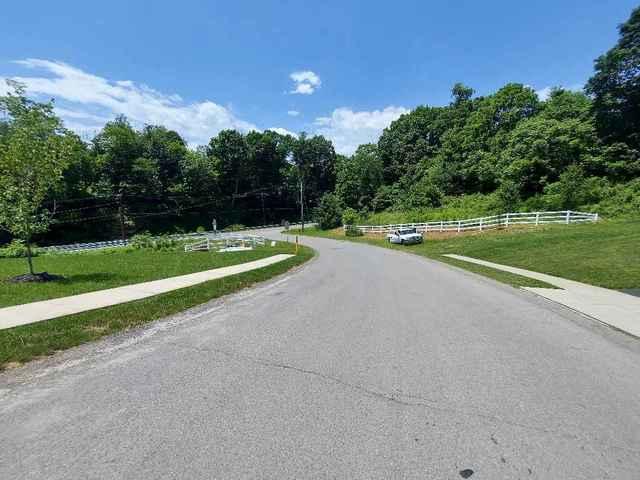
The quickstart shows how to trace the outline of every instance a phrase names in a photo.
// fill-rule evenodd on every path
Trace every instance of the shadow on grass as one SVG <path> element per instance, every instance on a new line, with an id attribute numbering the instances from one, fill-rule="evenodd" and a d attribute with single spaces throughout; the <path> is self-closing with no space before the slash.
<path id="1" fill-rule="evenodd" d="M 75 274 L 66 276 L 62 279 L 57 281 L 57 283 L 63 284 L 67 285 L 68 284 L 83 282 L 101 282 L 113 280 L 113 279 L 118 277 L 118 275 L 114 273 L 100 272 L 95 273 Z"/>

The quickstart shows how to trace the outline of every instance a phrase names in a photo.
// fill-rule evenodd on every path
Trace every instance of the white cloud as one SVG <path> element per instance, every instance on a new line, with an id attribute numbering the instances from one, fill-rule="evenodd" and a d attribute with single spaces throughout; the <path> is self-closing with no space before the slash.
<path id="1" fill-rule="evenodd" d="M 574 84 L 568 87 L 562 86 L 547 86 L 541 89 L 535 91 L 538 97 L 542 101 L 546 101 L 549 97 L 554 88 L 562 88 L 566 90 L 573 91 L 580 91 L 584 88 L 582 84 Z"/>
<path id="2" fill-rule="evenodd" d="M 290 116 L 295 117 L 300 115 L 300 112 L 295 110 L 288 110 L 287 113 Z"/>
<path id="3" fill-rule="evenodd" d="M 274 127 L 272 128 L 266 129 L 275 132 L 281 135 L 290 135 L 296 138 L 299 136 L 297 134 L 284 128 L 278 127 Z"/>
<path id="4" fill-rule="evenodd" d="M 321 86 L 321 81 L 318 75 L 312 71 L 306 70 L 308 71 L 297 71 L 290 74 L 290 78 L 293 80 L 295 88 L 288 93 L 293 94 L 304 94 L 308 95 L 313 94 L 315 90 Z"/>
<path id="5" fill-rule="evenodd" d="M 389 106 L 381 110 L 355 112 L 348 108 L 336 108 L 329 117 L 319 117 L 315 119 L 316 133 L 323 135 L 333 141 L 336 151 L 342 154 L 349 155 L 353 153 L 360 144 L 376 142 L 384 129 L 393 121 L 410 111 L 403 107 Z"/>
<path id="6" fill-rule="evenodd" d="M 6 82 L 6 80 L 2 77 L 0 77 L 0 96 L 2 96 L 6 95 L 9 91 L 9 87 Z"/>
<path id="7" fill-rule="evenodd" d="M 99 130 L 106 121 L 118 115 L 124 115 L 138 126 L 149 124 L 163 125 L 180 133 L 190 144 L 204 144 L 221 130 L 229 128 L 245 132 L 258 129 L 254 124 L 237 118 L 232 111 L 212 101 L 206 100 L 201 102 L 185 103 L 179 95 L 167 95 L 148 86 L 128 80 L 120 81 L 111 81 L 102 77 L 88 73 L 65 63 L 38 59 L 28 59 L 14 62 L 28 68 L 46 71 L 49 76 L 35 76 L 13 77 L 26 85 L 29 94 L 56 98 L 57 111 L 68 127 L 82 134 Z"/>

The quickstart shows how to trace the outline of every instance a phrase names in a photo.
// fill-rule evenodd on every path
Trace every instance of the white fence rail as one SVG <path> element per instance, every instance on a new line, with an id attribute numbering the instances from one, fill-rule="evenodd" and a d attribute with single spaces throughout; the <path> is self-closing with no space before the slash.
<path id="1" fill-rule="evenodd" d="M 129 240 L 112 240 L 110 241 L 90 242 L 61 245 L 57 245 L 42 247 L 42 250 L 52 252 L 67 252 L 71 253 L 89 250 L 123 247 L 129 244 Z M 203 238 L 212 235 L 233 235 L 235 232 L 219 232 L 208 231 L 203 233 L 197 232 L 176 234 L 170 235 L 170 238 L 178 240 L 186 240 Z M 284 226 L 280 224 L 271 224 L 243 228 L 238 230 L 238 232 L 248 230 L 257 230 Z M 296 222 L 289 225 L 294 226 L 298 225 Z"/>
<path id="2" fill-rule="evenodd" d="M 508 213 L 491 216 L 460 220 L 438 221 L 431 222 L 377 225 L 358 225 L 354 227 L 365 233 L 382 234 L 409 228 L 414 228 L 419 232 L 463 232 L 473 230 L 482 231 L 491 229 L 509 227 L 515 225 L 567 224 L 576 223 L 594 222 L 598 221 L 598 214 L 566 210 L 561 211 L 522 212 Z M 344 224 L 343 229 L 346 230 L 349 226 Z"/>
<path id="3" fill-rule="evenodd" d="M 257 246 L 263 246 L 266 242 L 264 237 L 256 235 L 233 233 L 222 233 L 218 234 L 211 234 L 203 235 L 203 238 L 191 244 L 187 244 L 184 248 L 185 252 L 198 251 L 207 251 L 212 250 L 219 251 L 231 248 L 254 248 Z"/>

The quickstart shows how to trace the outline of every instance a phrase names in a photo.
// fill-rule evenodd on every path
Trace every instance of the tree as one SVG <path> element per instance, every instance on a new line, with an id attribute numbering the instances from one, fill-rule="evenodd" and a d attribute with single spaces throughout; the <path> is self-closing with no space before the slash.
<path id="1" fill-rule="evenodd" d="M 137 159 L 142 157 L 142 146 L 139 135 L 124 116 L 119 116 L 114 120 L 105 124 L 102 130 L 93 140 L 93 150 L 98 159 L 102 171 L 102 175 L 113 194 L 117 195 L 126 193 L 134 186 L 133 175 L 134 165 Z"/>
<path id="2" fill-rule="evenodd" d="M 288 152 L 288 148 L 284 137 L 276 132 L 270 131 L 261 132 L 251 131 L 246 136 L 249 157 L 248 162 L 249 175 L 251 182 L 251 189 L 255 190 L 260 189 L 265 189 L 274 190 L 282 181 L 282 169 L 285 165 Z"/>
<path id="3" fill-rule="evenodd" d="M 591 166 L 597 169 L 600 160 L 597 136 L 592 122 L 576 119 L 567 119 L 563 121 L 548 119 L 538 116 L 520 123 L 510 136 L 501 158 L 502 177 L 520 185 L 520 192 L 524 197 L 543 192 L 545 186 L 558 180 L 562 172 L 571 165 Z"/>
<path id="4" fill-rule="evenodd" d="M 455 172 L 454 182 L 458 183 L 456 193 L 491 192 L 498 186 L 501 170 L 499 163 L 500 154 L 508 142 L 510 132 L 522 121 L 535 116 L 540 106 L 536 93 L 532 89 L 519 84 L 507 84 L 494 94 L 477 100 L 473 110 L 466 119 L 463 126 L 452 130 L 443 136 L 443 162 L 450 170 Z"/>
<path id="5" fill-rule="evenodd" d="M 139 133 L 133 128 L 124 116 L 120 116 L 106 124 L 103 129 L 93 140 L 93 151 L 101 168 L 101 175 L 108 194 L 118 196 L 118 213 L 121 238 L 126 240 L 126 221 L 128 206 L 128 196 L 135 195 L 158 195 L 161 189 L 158 165 L 143 156 L 143 148 Z"/>
<path id="6" fill-rule="evenodd" d="M 623 24 L 619 26 L 619 32 L 620 38 L 615 46 L 595 61 L 595 74 L 587 83 L 585 90 L 589 94 L 593 96 L 593 107 L 595 114 L 597 127 L 601 136 L 607 143 L 626 142 L 633 148 L 640 149 L 640 6 L 632 11 L 630 18 Z"/>
<path id="7" fill-rule="evenodd" d="M 219 170 L 216 158 L 209 157 L 204 146 L 196 150 L 188 150 L 181 167 L 182 177 L 182 190 L 189 198 L 215 198 L 219 192 Z"/>
<path id="8" fill-rule="evenodd" d="M 383 183 L 383 165 L 378 153 L 377 146 L 373 144 L 365 144 L 359 146 L 355 153 L 350 157 L 337 156 L 336 193 L 345 205 L 359 210 L 370 207 L 373 199 L 378 189 Z"/>
<path id="9" fill-rule="evenodd" d="M 404 176 L 412 176 L 422 159 L 434 157 L 440 147 L 442 135 L 450 127 L 448 107 L 439 107 L 419 106 L 415 110 L 401 116 L 385 129 L 378 142 L 378 151 L 384 167 L 384 179 L 386 183 L 394 183 Z"/>
<path id="10" fill-rule="evenodd" d="M 248 184 L 247 179 L 247 175 L 249 171 L 249 155 L 247 143 L 245 138 L 241 133 L 234 130 L 223 130 L 215 137 L 210 140 L 208 151 L 209 156 L 216 158 L 218 162 L 220 174 L 220 183 L 223 194 L 232 196 L 232 206 L 235 206 L 235 199 L 238 195 Z"/>
<path id="11" fill-rule="evenodd" d="M 454 105 L 458 105 L 470 100 L 474 93 L 474 89 L 463 84 L 458 82 L 452 88 L 451 94 L 454 100 Z"/>
<path id="12" fill-rule="evenodd" d="M 315 217 L 319 227 L 324 230 L 335 228 L 341 224 L 343 212 L 342 204 L 338 196 L 332 193 L 325 193 L 322 197 L 318 206 L 315 211 Z"/>
<path id="13" fill-rule="evenodd" d="M 178 133 L 161 126 L 146 126 L 140 134 L 141 152 L 142 157 L 148 160 L 149 164 L 155 165 L 152 169 L 157 169 L 158 181 L 160 185 L 161 193 L 165 195 L 173 190 L 180 182 L 182 164 L 187 153 L 187 148 L 185 142 Z"/>
<path id="14" fill-rule="evenodd" d="M 48 231 L 51 221 L 52 213 L 43 207 L 43 202 L 49 193 L 59 187 L 72 150 L 72 140 L 57 117 L 53 114 L 53 103 L 37 103 L 26 98 L 24 86 L 14 82 L 8 82 L 13 91 L 0 98 L 0 109 L 9 115 L 8 127 L 0 145 L 0 226 L 14 236 L 24 241 L 27 248 L 27 257 L 30 275 L 35 275 L 33 266 L 31 244 L 34 235 Z"/>
<path id="15" fill-rule="evenodd" d="M 323 193 L 333 190 L 335 186 L 335 172 L 336 154 L 331 142 L 322 136 L 309 137 L 303 131 L 293 143 L 291 151 L 291 159 L 296 168 L 296 177 L 300 190 L 301 221 L 303 221 L 305 203 L 315 205 Z"/>

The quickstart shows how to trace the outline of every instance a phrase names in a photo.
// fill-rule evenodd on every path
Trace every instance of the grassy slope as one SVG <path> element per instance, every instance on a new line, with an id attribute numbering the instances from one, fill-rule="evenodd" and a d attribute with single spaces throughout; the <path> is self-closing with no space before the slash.
<path id="1" fill-rule="evenodd" d="M 68 348 L 163 317 L 173 314 L 271 278 L 307 261 L 313 257 L 313 250 L 307 247 L 302 247 L 297 256 L 267 267 L 209 282 L 141 300 L 89 312 L 62 317 L 47 321 L 0 331 L 0 370 L 11 364 L 25 362 L 34 358 Z M 292 253 L 290 245 L 286 253 Z"/>
<path id="2" fill-rule="evenodd" d="M 0 259 L 0 307 L 71 295 L 190 273 L 256 260 L 279 253 L 292 253 L 292 246 L 281 243 L 274 247 L 261 247 L 252 251 L 219 253 L 212 252 L 156 251 L 150 249 L 134 250 L 114 249 L 107 252 L 96 251 L 72 254 L 45 255 L 34 259 L 36 270 L 65 276 L 64 280 L 40 284 L 12 284 L 2 280 L 26 272 L 26 259 Z"/>
<path id="3" fill-rule="evenodd" d="M 509 230 L 462 236 L 445 239 L 427 239 L 423 245 L 407 247 L 392 246 L 481 273 L 509 284 L 521 286 L 533 286 L 532 281 L 516 276 L 504 276 L 492 269 L 476 268 L 469 264 L 442 257 L 444 253 L 456 253 L 571 279 L 609 288 L 619 289 L 640 287 L 640 219 L 621 221 L 602 221 L 596 224 L 573 225 L 569 226 L 557 225 L 524 230 Z M 309 230 L 306 234 L 345 239 L 339 231 L 322 232 Z M 349 239 L 389 247 L 384 240 L 353 237 Z"/>

